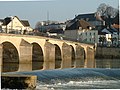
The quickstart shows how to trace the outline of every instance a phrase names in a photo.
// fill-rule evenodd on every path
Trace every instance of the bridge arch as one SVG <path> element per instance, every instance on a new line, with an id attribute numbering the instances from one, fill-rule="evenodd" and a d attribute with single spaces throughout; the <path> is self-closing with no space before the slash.
<path id="1" fill-rule="evenodd" d="M 44 58 L 42 49 L 40 45 L 38 43 L 34 42 L 31 44 L 33 45 L 32 52 L 32 70 L 38 70 L 43 69 Z"/>
<path id="2" fill-rule="evenodd" d="M 53 44 L 55 45 L 55 70 L 57 68 L 61 68 L 62 58 L 61 54 L 61 50 L 59 46 L 57 44 Z"/>
<path id="3" fill-rule="evenodd" d="M 71 56 L 72 60 L 71 61 L 71 67 L 74 67 L 75 65 L 75 51 L 73 46 L 71 45 L 70 45 L 72 49 Z"/>
<path id="4" fill-rule="evenodd" d="M 17 47 L 14 47 L 16 46 L 12 43 L 7 41 L 6 42 L 2 42 L 3 46 L 3 56 L 2 61 L 3 59 L 2 65 L 3 63 L 2 72 L 6 72 L 17 71 L 19 67 L 19 56 L 18 52 Z"/>

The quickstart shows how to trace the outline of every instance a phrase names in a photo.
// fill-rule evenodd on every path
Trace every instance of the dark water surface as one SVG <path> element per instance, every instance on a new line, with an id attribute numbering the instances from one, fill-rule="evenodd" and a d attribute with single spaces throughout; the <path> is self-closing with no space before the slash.
<path id="1" fill-rule="evenodd" d="M 40 71 L 40 70 L 29 72 L 12 72 L 14 73 L 10 72 L 10 73 L 15 74 L 20 74 L 37 75 L 38 77 L 37 85 L 36 89 L 43 90 L 70 90 L 75 89 L 73 90 L 78 89 L 76 90 L 81 89 L 120 89 L 120 69 L 103 69 L 97 68 L 93 69 L 83 68 L 72 68 L 68 69 L 62 69 L 50 70 L 46 70 Z"/>
<path id="2" fill-rule="evenodd" d="M 95 68 L 110 68 L 108 69 L 112 68 L 115 69 L 116 68 L 120 68 L 120 59 L 95 59 Z M 26 63 L 24 64 L 20 64 L 19 66 L 19 63 L 11 62 L 13 63 L 4 63 L 2 67 L 3 71 L 2 69 L 2 72 L 11 72 L 18 71 L 19 67 L 23 67 L 28 69 L 32 67 L 31 64 Z M 42 69 L 42 66 L 39 65 L 42 65 L 41 62 L 34 62 L 33 65 L 33 70 L 37 70 L 40 69 L 38 70 Z M 84 67 L 86 66 L 84 65 L 83 65 Z"/>

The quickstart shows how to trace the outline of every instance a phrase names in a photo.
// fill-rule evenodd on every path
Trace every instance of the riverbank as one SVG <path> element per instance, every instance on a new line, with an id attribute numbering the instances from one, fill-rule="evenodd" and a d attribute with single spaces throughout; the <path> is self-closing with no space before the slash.
<path id="1" fill-rule="evenodd" d="M 27 75 L 13 74 L 2 74 L 1 77 L 1 88 L 4 89 L 2 88 L 7 89 L 9 88 L 10 89 L 32 89 L 36 88 L 37 76 L 33 75 Z"/>

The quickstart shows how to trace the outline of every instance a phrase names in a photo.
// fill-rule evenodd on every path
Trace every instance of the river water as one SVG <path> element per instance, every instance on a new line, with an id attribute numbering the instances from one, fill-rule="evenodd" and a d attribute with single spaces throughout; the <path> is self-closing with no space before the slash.
<path id="1" fill-rule="evenodd" d="M 37 85 L 36 89 L 39 90 L 74 90 L 78 89 L 76 90 L 83 89 L 120 89 L 120 69 L 108 69 L 96 68 L 92 69 L 88 68 L 70 68 L 68 69 L 64 69 L 48 70 L 39 70 L 28 72 L 14 72 L 11 74 L 15 73 L 14 74 L 37 75 L 38 79 L 37 77 Z"/>
<path id="2" fill-rule="evenodd" d="M 29 72 L 9 72 L 11 73 L 20 74 L 37 75 L 37 85 L 36 89 L 39 90 L 71 90 L 88 89 L 120 89 L 120 61 L 119 59 L 115 59 L 113 60 L 109 59 L 105 60 L 105 59 L 103 60 L 97 60 L 96 63 L 96 68 L 73 68 L 65 69 L 47 70 L 37 70 Z"/>
<path id="3" fill-rule="evenodd" d="M 37 71 L 36 71 L 32 73 L 38 74 L 39 77 L 38 78 L 37 89 L 45 90 L 43 89 L 49 90 L 47 89 L 54 90 L 62 90 L 79 89 L 120 89 L 120 70 L 118 69 L 83 69 L 77 68 L 75 69 L 69 69 L 57 70 L 43 71 L 39 71 L 41 72 Z"/>
<path id="4" fill-rule="evenodd" d="M 95 60 L 96 64 L 96 68 L 120 68 L 120 59 L 97 59 Z"/>

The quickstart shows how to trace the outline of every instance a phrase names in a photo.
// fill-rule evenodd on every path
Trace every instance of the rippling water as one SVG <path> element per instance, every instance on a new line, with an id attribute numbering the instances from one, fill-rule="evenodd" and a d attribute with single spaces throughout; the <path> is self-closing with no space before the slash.
<path id="1" fill-rule="evenodd" d="M 77 68 L 71 68 L 69 69 L 64 69 L 50 70 L 46 70 L 40 71 L 40 70 L 29 72 L 15 72 L 18 74 L 23 74 L 36 75 L 38 76 L 37 85 L 36 89 L 43 90 L 63 90 L 78 89 L 76 90 L 81 89 L 120 89 L 120 69 L 99 69 L 97 68 L 93 69 Z"/>
<path id="2" fill-rule="evenodd" d="M 73 81 L 65 82 L 61 82 L 54 84 L 47 84 L 39 83 L 38 81 L 36 89 L 45 90 L 43 89 L 56 90 L 56 89 L 59 90 L 65 90 L 69 89 L 67 90 L 74 89 L 120 89 L 120 85 L 118 84 L 120 84 L 120 80 L 114 81 L 116 80 L 96 80 L 82 81 L 78 80 L 80 81 Z"/>

